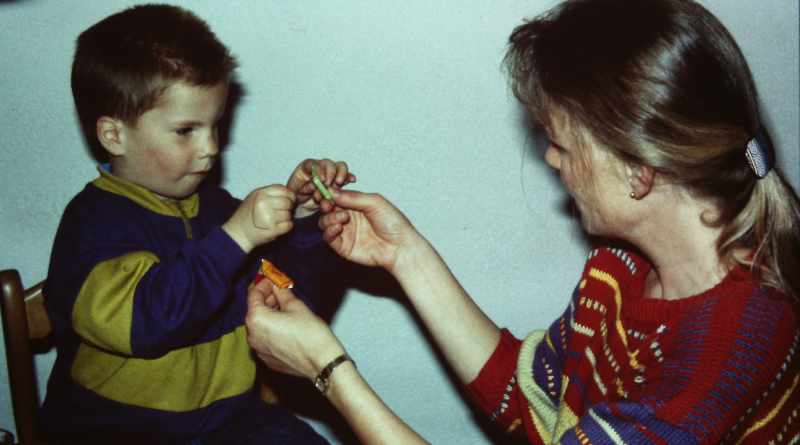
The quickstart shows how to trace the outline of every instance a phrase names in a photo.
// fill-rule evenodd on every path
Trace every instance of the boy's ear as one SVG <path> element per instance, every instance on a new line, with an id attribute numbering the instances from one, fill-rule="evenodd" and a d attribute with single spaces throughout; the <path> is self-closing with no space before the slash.
<path id="1" fill-rule="evenodd" d="M 103 116 L 98 119 L 96 127 L 97 135 L 100 142 L 106 150 L 112 156 L 120 156 L 124 154 L 124 145 L 122 141 L 120 133 L 123 128 L 124 124 L 117 119 L 112 118 L 108 116 Z"/>
<path id="2" fill-rule="evenodd" d="M 641 199 L 648 195 L 653 186 L 655 172 L 652 166 L 640 164 L 629 164 L 627 167 L 628 178 L 631 186 L 631 190 L 634 194 L 636 200 Z"/>

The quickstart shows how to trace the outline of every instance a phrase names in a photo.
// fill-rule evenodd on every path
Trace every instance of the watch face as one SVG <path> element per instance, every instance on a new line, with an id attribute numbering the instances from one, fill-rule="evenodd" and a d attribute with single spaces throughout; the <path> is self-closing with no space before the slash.
<path id="1" fill-rule="evenodd" d="M 318 390 L 323 394 L 325 394 L 328 386 L 328 382 L 327 379 L 323 378 L 322 376 L 318 376 L 315 382 L 315 385 Z"/>

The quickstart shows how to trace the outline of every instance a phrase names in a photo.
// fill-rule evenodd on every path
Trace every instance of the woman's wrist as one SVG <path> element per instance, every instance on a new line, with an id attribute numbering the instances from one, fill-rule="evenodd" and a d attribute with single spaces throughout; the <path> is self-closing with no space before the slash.
<path id="1" fill-rule="evenodd" d="M 432 258 L 438 258 L 438 254 L 431 244 L 420 233 L 415 233 L 413 240 L 400 249 L 396 258 L 394 265 L 388 270 L 398 281 L 402 281 L 406 276 L 417 274 L 421 263 Z"/>
<path id="2" fill-rule="evenodd" d="M 328 383 L 327 391 L 323 394 L 330 399 L 336 398 L 341 396 L 344 385 L 353 384 L 347 381 L 353 378 L 358 371 L 355 362 L 351 360 L 348 360 L 343 362 L 333 370 L 327 379 Z"/>
<path id="3" fill-rule="evenodd" d="M 334 334 L 334 342 L 320 349 L 321 352 L 314 357 L 311 361 L 314 368 L 313 375 L 308 375 L 309 378 L 313 383 L 324 369 L 337 358 L 348 354 Z"/>
<path id="4" fill-rule="evenodd" d="M 331 387 L 331 383 L 334 373 L 342 367 L 344 367 L 348 362 L 355 366 L 355 362 L 345 353 L 338 356 L 325 366 L 319 373 L 315 380 L 315 385 L 320 392 L 324 395 L 327 395 Z"/>

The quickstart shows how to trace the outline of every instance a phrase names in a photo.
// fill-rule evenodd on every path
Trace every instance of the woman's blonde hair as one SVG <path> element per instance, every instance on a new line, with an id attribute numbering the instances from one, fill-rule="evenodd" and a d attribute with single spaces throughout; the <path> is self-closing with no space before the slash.
<path id="1" fill-rule="evenodd" d="M 567 116 L 574 126 L 587 130 L 595 141 L 627 162 L 651 165 L 660 176 L 718 204 L 719 216 L 709 223 L 723 228 L 718 244 L 719 255 L 731 265 L 748 269 L 760 285 L 778 290 L 797 303 L 800 295 L 800 199 L 777 167 L 760 180 L 749 166 L 745 153 L 748 142 L 763 130 L 758 107 L 757 93 L 748 65 L 732 36 L 710 12 L 692 0 L 568 0 L 545 14 L 518 27 L 511 36 L 506 65 L 514 94 L 530 111 L 534 120 L 547 126 L 560 116 Z"/>

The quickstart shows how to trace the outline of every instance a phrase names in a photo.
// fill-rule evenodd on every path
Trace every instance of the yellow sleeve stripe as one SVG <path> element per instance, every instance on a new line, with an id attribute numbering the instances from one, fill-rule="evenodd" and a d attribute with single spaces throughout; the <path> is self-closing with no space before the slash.
<path id="1" fill-rule="evenodd" d="M 553 405 L 545 391 L 534 381 L 531 369 L 531 365 L 534 360 L 536 349 L 539 343 L 546 338 L 546 332 L 542 330 L 533 332 L 524 340 L 518 357 L 517 366 L 517 376 L 519 388 L 529 403 L 529 409 L 531 417 L 534 423 L 542 432 L 547 431 L 553 431 L 557 421 L 558 413 L 557 407 Z"/>
<path id="2" fill-rule="evenodd" d="M 800 382 L 800 374 L 797 374 L 793 380 L 791 388 L 785 392 L 779 402 L 771 412 L 764 418 L 760 420 L 750 427 L 742 436 L 736 444 L 737 445 L 741 444 L 749 436 L 773 420 L 774 418 L 792 394 L 794 394 L 798 386 L 798 382 Z"/>
<path id="3" fill-rule="evenodd" d="M 71 372 L 72 378 L 80 385 L 108 399 L 139 407 L 177 412 L 185 412 L 205 407 L 218 400 L 242 394 L 252 389 L 256 371 L 255 360 L 246 339 L 246 326 L 241 326 L 234 331 L 214 341 L 172 351 L 156 359 L 131 358 L 109 353 L 86 344 L 80 345 Z"/>
<path id="4" fill-rule="evenodd" d="M 158 256 L 150 252 L 143 251 L 131 253 L 99 263 L 90 273 L 79 292 L 73 308 L 72 319 L 74 330 L 84 341 L 96 347 L 121 354 L 131 355 L 130 339 L 133 309 L 133 300 L 137 284 L 153 264 L 159 262 Z"/>

